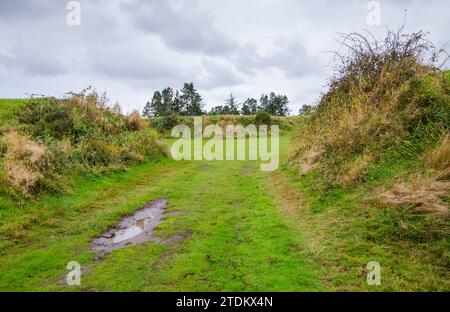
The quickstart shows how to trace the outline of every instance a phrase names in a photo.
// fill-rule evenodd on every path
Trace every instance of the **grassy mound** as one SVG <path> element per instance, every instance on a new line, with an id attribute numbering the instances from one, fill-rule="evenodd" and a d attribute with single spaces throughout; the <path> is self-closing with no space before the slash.
<path id="1" fill-rule="evenodd" d="M 11 101 L 1 100 L 1 120 L 0 154 L 3 165 L 1 176 L 3 192 L 18 192 L 26 196 L 34 195 L 42 190 L 60 191 L 67 187 L 67 178 L 70 174 L 93 172 L 125 167 L 142 162 L 155 159 L 164 154 L 164 147 L 157 139 L 157 133 L 142 121 L 137 112 L 126 116 L 120 113 L 119 109 L 107 105 L 107 99 L 95 93 L 82 92 L 65 99 L 45 98 Z"/>
<path id="2" fill-rule="evenodd" d="M 432 46 L 425 40 L 422 32 L 407 35 L 389 32 L 385 41 L 372 41 L 359 34 L 347 35 L 344 44 L 349 46 L 349 56 L 339 56 L 342 62 L 330 83 L 329 90 L 322 96 L 314 114 L 301 125 L 289 155 L 290 163 L 302 176 L 315 176 L 315 188 L 322 194 L 338 189 L 347 190 L 347 194 L 360 185 L 366 186 L 366 199 L 383 208 L 391 208 L 389 220 L 396 229 L 394 236 L 407 236 L 419 240 L 448 235 L 448 212 L 450 189 L 450 146 L 449 142 L 450 120 L 450 72 L 438 69 L 435 62 L 437 58 Z M 418 222 L 417 215 L 427 215 Z"/>

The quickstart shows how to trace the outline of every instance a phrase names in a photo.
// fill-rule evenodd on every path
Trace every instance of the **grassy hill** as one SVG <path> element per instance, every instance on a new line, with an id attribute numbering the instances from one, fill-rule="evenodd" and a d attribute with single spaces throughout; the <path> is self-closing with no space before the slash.
<path id="1" fill-rule="evenodd" d="M 118 111 L 107 105 L 104 98 L 94 93 L 81 93 L 65 99 L 43 98 L 24 100 L 0 100 L 1 153 L 2 164 L 1 185 L 5 192 L 15 193 L 25 196 L 34 196 L 42 190 L 53 192 L 65 190 L 72 175 L 82 174 L 122 168 L 142 162 L 156 159 L 165 152 L 162 144 L 158 142 L 156 132 L 149 128 L 138 114 L 123 115 Z"/>
<path id="2" fill-rule="evenodd" d="M 323 251 L 319 260 L 342 268 L 342 272 L 336 271 L 330 278 L 334 285 L 347 284 L 346 271 L 370 260 L 378 261 L 392 275 L 398 269 L 411 280 L 419 281 L 426 288 L 438 290 L 448 289 L 448 282 L 441 279 L 447 275 L 450 263 L 449 242 L 450 227 L 448 210 L 450 199 L 450 72 L 437 69 L 426 60 L 427 48 L 420 35 L 388 38 L 385 44 L 356 46 L 331 81 L 329 90 L 322 96 L 314 114 L 302 124 L 291 147 L 287 171 L 300 194 L 305 197 L 309 207 L 303 213 L 309 215 L 313 224 L 322 223 L 318 229 L 302 224 L 323 238 L 319 244 Z M 385 287 L 406 287 L 402 277 Z"/>

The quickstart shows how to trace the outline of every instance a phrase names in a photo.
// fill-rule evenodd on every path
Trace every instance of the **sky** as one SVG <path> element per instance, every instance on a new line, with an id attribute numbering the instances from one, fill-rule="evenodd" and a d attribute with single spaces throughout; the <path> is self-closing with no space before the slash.
<path id="1" fill-rule="evenodd" d="M 207 109 L 223 104 L 228 94 L 233 93 L 241 103 L 248 97 L 259 98 L 262 93 L 273 92 L 288 95 L 291 112 L 297 113 L 302 104 L 314 104 L 324 91 L 334 63 L 333 51 L 339 50 L 338 33 L 369 31 L 379 38 L 383 38 L 387 28 L 398 29 L 406 17 L 405 32 L 429 31 L 428 38 L 438 47 L 446 47 L 450 51 L 450 0 L 400 0 L 394 1 L 332 0 L 307 1 L 291 0 L 184 0 L 84 0 L 74 1 L 52 0 L 0 0 L 0 98 L 21 98 L 39 94 L 61 97 L 70 92 L 78 92 L 89 86 L 106 93 L 112 103 L 118 102 L 125 112 L 142 109 L 155 90 L 160 90 L 168 86 L 179 90 L 185 82 L 193 82 L 202 96 Z"/>

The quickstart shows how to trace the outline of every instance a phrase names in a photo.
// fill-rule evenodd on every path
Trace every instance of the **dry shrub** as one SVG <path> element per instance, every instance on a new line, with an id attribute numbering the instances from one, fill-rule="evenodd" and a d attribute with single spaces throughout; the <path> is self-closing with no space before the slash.
<path id="1" fill-rule="evenodd" d="M 357 156 L 355 160 L 347 164 L 347 170 L 344 169 L 340 177 L 340 181 L 339 181 L 341 185 L 350 185 L 355 182 L 360 181 L 362 177 L 366 174 L 369 166 L 373 159 L 372 155 L 367 153 L 363 153 L 362 155 Z"/>
<path id="2" fill-rule="evenodd" d="M 105 95 L 98 95 L 95 91 L 91 92 L 87 89 L 63 99 L 47 98 L 31 99 L 18 113 L 19 125 L 9 124 L 4 127 L 5 134 L 4 139 L 0 137 L 0 153 L 5 155 L 5 173 L 4 178 L 12 188 L 19 191 L 25 195 L 35 195 L 42 190 L 49 190 L 57 192 L 66 190 L 71 176 L 75 174 L 119 168 L 145 161 L 151 161 L 165 154 L 164 149 L 158 139 L 156 132 L 143 123 L 139 114 L 135 112 L 126 116 L 121 114 L 119 105 L 109 106 Z"/>
<path id="3" fill-rule="evenodd" d="M 65 139 L 65 140 L 58 141 L 56 144 L 56 148 L 65 155 L 68 155 L 72 150 L 72 145 L 70 141 L 70 140 Z"/>
<path id="4" fill-rule="evenodd" d="M 129 114 L 126 118 L 127 118 L 127 128 L 132 131 L 138 131 L 142 129 L 143 127 L 141 120 L 141 117 L 139 113 L 140 112 L 134 111 L 133 112 Z"/>
<path id="5" fill-rule="evenodd" d="M 311 171 L 318 166 L 319 162 L 320 159 L 324 152 L 320 147 L 314 146 L 313 147 L 304 153 L 303 153 L 299 159 L 299 171 L 301 175 L 305 175 L 309 173 Z"/>
<path id="6" fill-rule="evenodd" d="M 441 171 L 441 175 L 445 175 L 449 173 L 450 165 L 450 132 L 443 135 L 437 146 L 424 154 L 422 158 L 429 167 L 437 170 Z"/>
<path id="7" fill-rule="evenodd" d="M 329 89 L 321 98 L 314 114 L 305 121 L 306 125 L 301 127 L 290 152 L 290 162 L 299 164 L 301 173 L 306 172 L 302 166 L 311 167 L 310 160 L 312 151 L 321 150 L 320 164 L 312 167 L 320 169 L 328 184 L 346 185 L 359 181 L 366 174 L 368 166 L 381 160 L 386 149 L 405 141 L 415 142 L 418 152 L 424 148 L 419 145 L 436 137 L 436 132 L 449 127 L 450 114 L 449 97 L 441 77 L 441 73 L 433 64 L 436 57 L 433 46 L 426 40 L 423 32 L 404 35 L 401 28 L 398 32 L 389 32 L 383 41 L 376 40 L 371 34 L 364 35 L 357 33 L 343 35 L 342 45 L 348 48 L 348 55 L 335 54 L 339 60 L 335 74 L 330 80 Z M 444 159 L 448 159 L 447 155 L 440 153 Z"/>
<path id="8" fill-rule="evenodd" d="M 442 200 L 450 195 L 450 181 L 439 181 L 432 177 L 416 176 L 407 185 L 404 183 L 398 183 L 393 186 L 391 190 L 381 192 L 377 197 L 381 203 L 385 205 L 403 208 L 408 207 L 413 207 L 414 211 L 420 213 L 424 213 L 444 215 L 448 214 L 448 205 Z"/>
<path id="9" fill-rule="evenodd" d="M 44 178 L 44 173 L 48 167 L 48 160 L 53 156 L 49 152 L 46 147 L 15 131 L 10 131 L 4 136 L 7 146 L 7 150 L 5 156 L 5 167 L 7 183 L 15 189 L 26 195 L 30 195 L 35 188 L 36 188 L 39 181 Z"/>

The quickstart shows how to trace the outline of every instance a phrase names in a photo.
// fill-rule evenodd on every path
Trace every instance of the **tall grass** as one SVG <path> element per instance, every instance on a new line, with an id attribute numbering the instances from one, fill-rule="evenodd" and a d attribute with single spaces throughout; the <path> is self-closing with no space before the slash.
<path id="1" fill-rule="evenodd" d="M 380 208 L 380 215 L 374 221 L 380 229 L 398 238 L 406 238 L 422 241 L 439 238 L 445 239 L 449 233 L 448 212 L 450 193 L 449 133 L 450 129 L 450 72 L 439 68 L 439 53 L 425 37 L 424 33 L 403 34 L 401 28 L 399 32 L 389 32 L 384 40 L 378 41 L 370 35 L 365 36 L 357 33 L 343 35 L 343 45 L 349 50 L 347 55 L 337 54 L 338 62 L 335 73 L 330 80 L 328 91 L 322 95 L 314 113 L 300 126 L 289 154 L 289 163 L 302 175 L 313 175 L 316 179 L 314 185 L 325 196 L 330 189 L 341 189 L 348 195 L 357 187 L 365 189 L 367 200 L 364 205 L 370 204 Z"/>
<path id="2" fill-rule="evenodd" d="M 64 190 L 67 184 L 66 177 L 72 174 L 121 168 L 138 163 L 155 159 L 165 153 L 163 145 L 158 141 L 156 131 L 152 130 L 135 112 L 124 116 L 116 106 L 109 106 L 106 96 L 86 90 L 77 94 L 72 94 L 66 99 L 47 98 L 31 99 L 14 112 L 14 118 L 2 125 L 1 136 L 4 168 L 2 176 L 3 180 L 10 190 L 18 192 L 26 196 L 31 196 L 43 190 L 59 191 Z"/>
<path id="3" fill-rule="evenodd" d="M 296 139 L 290 154 L 291 160 L 302 166 L 306 165 L 311 166 L 303 157 L 312 151 L 320 154 L 320 169 L 330 183 L 337 185 L 346 185 L 362 181 L 371 165 L 382 160 L 385 150 L 391 148 L 403 149 L 416 157 L 436 141 L 447 133 L 450 126 L 450 100 L 448 72 L 441 71 L 432 64 L 436 56 L 432 51 L 432 46 L 426 41 L 422 32 L 409 35 L 390 32 L 384 41 L 371 40 L 359 34 L 348 34 L 344 42 L 350 51 L 348 56 L 339 56 L 341 62 L 330 82 L 329 89 L 321 98 L 314 115 L 306 122 Z"/>

